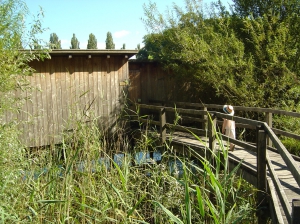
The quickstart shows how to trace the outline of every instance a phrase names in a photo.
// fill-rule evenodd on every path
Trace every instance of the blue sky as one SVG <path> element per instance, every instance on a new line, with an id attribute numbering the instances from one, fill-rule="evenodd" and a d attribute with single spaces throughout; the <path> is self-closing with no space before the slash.
<path id="1" fill-rule="evenodd" d="M 98 44 L 98 49 L 105 49 L 105 43 L 107 32 L 112 33 L 116 49 L 120 49 L 125 42 L 126 49 L 132 50 L 136 48 L 139 43 L 142 47 L 143 36 L 147 34 L 144 24 L 140 18 L 145 18 L 143 7 L 143 3 L 148 4 L 150 0 L 24 0 L 31 14 L 36 15 L 41 6 L 44 12 L 44 17 L 42 23 L 47 30 L 39 37 L 48 43 L 51 33 L 56 33 L 61 41 L 62 49 L 70 49 L 70 42 L 74 32 L 80 43 L 80 49 L 86 49 L 89 34 L 92 33 L 96 36 Z M 173 2 L 179 5 L 184 5 L 184 0 L 151 0 L 155 2 L 160 12 L 165 12 L 167 7 L 171 7 Z M 230 0 L 223 0 L 226 6 Z M 205 0 L 204 3 L 209 3 L 213 0 Z"/>

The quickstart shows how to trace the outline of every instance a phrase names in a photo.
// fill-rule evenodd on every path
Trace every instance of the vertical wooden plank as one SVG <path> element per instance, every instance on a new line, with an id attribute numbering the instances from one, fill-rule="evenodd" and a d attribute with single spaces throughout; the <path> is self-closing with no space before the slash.
<path id="1" fill-rule="evenodd" d="M 82 119 L 84 108 L 84 96 L 85 88 L 84 83 L 85 85 L 84 74 L 84 59 L 81 57 L 78 58 L 79 76 L 79 86 L 78 103 L 78 117 L 81 121 Z"/>
<path id="2" fill-rule="evenodd" d="M 87 117 L 89 116 L 89 112 L 86 110 L 88 109 L 87 107 L 89 99 L 89 94 L 90 94 L 88 86 L 89 82 L 88 76 L 89 78 L 88 69 L 88 60 L 85 56 L 83 59 L 82 57 L 83 67 L 82 80 L 83 80 L 81 84 L 82 84 L 83 89 L 83 93 L 84 95 L 82 97 L 82 105 L 83 117 L 83 121 L 87 121 Z"/>
<path id="3" fill-rule="evenodd" d="M 55 143 L 57 143 L 59 142 L 59 138 L 61 127 L 60 129 L 61 124 L 61 120 L 62 112 L 61 114 L 62 109 L 61 100 L 61 83 L 60 85 L 61 79 L 60 81 L 61 75 L 61 58 L 59 57 L 55 57 L 55 65 L 54 63 L 55 72 L 54 77 L 55 77 L 54 81 L 55 91 L 55 105 L 56 107 L 54 108 L 55 122 L 55 140 L 54 138 Z"/>
<path id="4" fill-rule="evenodd" d="M 165 108 L 161 108 L 160 111 L 160 132 L 161 144 L 165 144 L 164 143 L 166 140 L 166 115 Z"/>
<path id="5" fill-rule="evenodd" d="M 38 72 L 35 76 L 36 83 L 35 88 L 35 93 L 36 99 L 34 103 L 36 108 L 36 127 L 37 127 L 35 135 L 35 146 L 41 146 L 41 142 L 43 130 L 42 114 L 42 91 L 41 87 L 42 77 L 42 68 L 43 66 L 41 62 L 39 62 L 37 63 L 38 67 Z"/>
<path id="6" fill-rule="evenodd" d="M 79 57 L 74 57 L 75 70 L 73 78 L 74 83 L 73 86 L 74 103 L 74 118 L 75 120 L 79 119 L 79 107 L 80 97 L 79 99 L 80 93 L 80 61 Z"/>
<path id="7" fill-rule="evenodd" d="M 67 86 L 67 91 L 69 96 L 67 108 L 67 111 L 69 123 L 67 128 L 70 129 L 72 129 L 72 120 L 74 117 L 74 109 L 73 111 L 74 105 L 74 92 L 73 94 L 74 86 L 73 88 L 74 84 L 75 69 L 74 58 L 70 58 L 68 61 L 68 70 L 66 86 Z"/>
<path id="8" fill-rule="evenodd" d="M 209 143 L 209 147 L 212 152 L 214 152 L 215 141 L 216 127 L 217 120 L 215 115 L 213 114 L 211 114 L 211 119 L 213 120 L 209 121 L 208 122 L 208 131 Z"/>
<path id="9" fill-rule="evenodd" d="M 257 207 L 261 209 L 259 209 L 258 218 L 258 223 L 266 223 L 266 218 L 267 218 L 265 214 L 264 208 L 267 208 L 267 200 L 266 196 L 267 182 L 266 161 L 266 152 L 267 148 L 266 141 L 266 134 L 264 130 L 262 130 L 260 126 L 258 127 L 257 128 L 257 185 L 258 189 L 257 196 Z"/>
<path id="10" fill-rule="evenodd" d="M 47 59 L 46 59 L 42 62 L 40 62 L 41 66 L 40 83 L 41 92 L 38 93 L 42 96 L 38 99 L 41 100 L 40 117 L 39 116 L 41 123 L 40 121 L 41 130 L 40 128 L 41 134 L 41 140 L 40 145 L 42 146 L 47 145 L 47 136 L 46 138 L 48 127 L 47 129 L 48 124 L 47 123 L 47 119 L 48 115 L 47 114 L 48 112 L 46 106 L 47 108 L 47 90 L 46 77 L 46 73 Z"/>
<path id="11" fill-rule="evenodd" d="M 59 79 L 57 83 L 59 86 L 60 91 L 59 92 L 60 96 L 59 100 L 60 104 L 60 108 L 59 115 L 60 113 L 59 119 L 60 125 L 59 136 L 61 136 L 65 129 L 65 127 L 67 120 L 66 106 L 68 95 L 67 96 L 66 85 L 66 61 L 64 57 L 59 57 L 59 61 L 60 65 L 59 66 L 60 70 L 60 74 Z"/>
<path id="12" fill-rule="evenodd" d="M 126 66 L 125 57 L 120 57 L 120 58 L 118 61 L 118 82 L 117 84 L 119 89 L 117 93 L 118 95 L 117 103 L 120 108 L 121 112 L 123 110 L 125 102 L 126 95 L 127 95 L 126 91 L 128 86 L 124 86 L 126 85 L 125 81 L 129 81 L 126 78 L 126 72 L 124 68 Z M 121 83 L 123 84 L 120 84 Z"/>
<path id="13" fill-rule="evenodd" d="M 111 125 L 115 120 L 113 115 L 115 114 L 116 107 L 115 103 L 116 95 L 115 93 L 116 89 L 115 70 L 115 56 L 111 56 L 110 61 L 111 72 L 110 73 L 110 87 L 111 85 L 110 91 L 111 89 L 110 98 L 108 100 L 110 104 L 110 112 L 109 117 L 110 115 L 111 123 L 108 125 Z"/>
<path id="14" fill-rule="evenodd" d="M 103 115 L 103 106 L 104 88 L 103 79 L 104 73 L 103 71 L 105 67 L 103 65 L 103 57 L 99 57 L 98 60 L 97 65 L 98 63 L 98 86 L 97 84 L 98 92 L 98 100 L 99 104 L 98 109 L 98 113 L 100 117 L 100 120 Z"/>
<path id="15" fill-rule="evenodd" d="M 201 128 L 204 130 L 208 129 L 207 128 L 208 120 L 207 122 L 208 116 L 206 115 L 201 115 L 201 119 L 202 119 L 207 121 L 203 121 L 201 124 Z M 207 107 L 203 107 L 203 108 L 200 109 L 206 111 L 207 111 Z"/>
<path id="16" fill-rule="evenodd" d="M 57 141 L 60 142 L 61 140 L 61 136 L 63 131 L 65 115 L 64 113 L 65 103 L 64 91 L 65 81 L 65 75 L 64 70 L 63 57 L 60 56 L 58 59 L 58 65 L 57 63 L 58 72 L 56 77 L 57 93 L 57 97 L 58 113 L 57 111 L 59 125 L 58 126 Z"/>
<path id="17" fill-rule="evenodd" d="M 52 140 L 51 136 L 53 136 L 53 129 L 52 131 L 53 126 L 52 105 L 52 100 L 51 81 L 51 59 L 47 59 L 46 61 L 45 70 L 45 82 L 46 94 L 45 92 L 46 98 L 44 106 L 44 107 L 46 111 L 46 115 L 45 120 L 46 118 L 46 123 L 45 136 L 47 144 L 48 145 L 52 144 Z"/>
<path id="18" fill-rule="evenodd" d="M 38 85 L 37 76 L 41 75 L 40 74 L 40 65 L 36 60 L 34 64 L 36 71 L 32 77 L 32 92 L 31 96 L 32 108 L 32 112 L 31 116 L 32 122 L 32 127 L 33 129 L 31 137 L 31 145 L 29 146 L 33 146 L 33 147 L 38 145 L 39 128 L 38 117 L 38 98 L 37 93 Z"/>
<path id="19" fill-rule="evenodd" d="M 272 127 L 272 113 L 268 112 L 266 112 L 266 122 L 271 129 Z M 272 142 L 270 138 L 268 136 L 267 141 L 267 145 L 270 147 L 272 147 Z"/>
<path id="20" fill-rule="evenodd" d="M 96 57 L 96 56 L 92 58 L 93 70 L 93 81 L 92 79 L 93 87 L 94 103 L 94 114 L 97 119 L 99 116 L 99 101 L 98 84 L 98 73 L 99 67 L 97 63 L 99 57 Z"/>
<path id="21" fill-rule="evenodd" d="M 90 114 L 89 120 L 93 119 L 95 116 L 95 108 L 94 91 L 94 75 L 95 75 L 93 71 L 93 57 L 94 59 L 93 55 L 92 57 L 88 59 L 88 85 L 89 95 L 89 99 L 87 103 L 87 107 L 89 108 L 89 116 Z"/>
<path id="22" fill-rule="evenodd" d="M 56 138 L 56 136 L 55 138 L 58 129 L 57 127 L 58 123 L 57 114 L 57 99 L 56 84 L 55 79 L 56 81 L 56 61 L 57 61 L 56 57 L 52 57 L 51 59 L 50 70 L 50 75 L 51 93 L 51 102 L 48 103 L 48 108 L 50 108 L 52 120 L 51 127 L 51 134 L 52 144 L 55 144 Z"/>
<path id="23" fill-rule="evenodd" d="M 103 115 L 107 118 L 105 120 L 109 122 L 109 116 L 111 109 L 110 101 L 111 97 L 111 77 L 110 58 L 107 58 L 106 61 L 106 72 L 107 70 L 106 77 L 106 93 L 105 106 L 104 104 L 105 110 L 105 114 Z"/>

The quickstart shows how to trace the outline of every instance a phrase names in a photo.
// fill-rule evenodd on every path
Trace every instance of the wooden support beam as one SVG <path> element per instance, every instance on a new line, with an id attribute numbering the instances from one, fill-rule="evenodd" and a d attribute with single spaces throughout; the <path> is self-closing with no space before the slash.
<path id="1" fill-rule="evenodd" d="M 272 114 L 273 113 L 269 112 L 264 113 L 266 114 L 266 118 L 265 116 L 266 122 L 271 129 L 272 129 Z M 270 138 L 268 136 L 267 141 L 267 145 L 270 147 L 272 147 L 272 142 Z"/>
<path id="2" fill-rule="evenodd" d="M 201 119 L 202 119 L 205 121 L 201 123 L 201 127 L 204 131 L 205 130 L 208 128 L 207 125 L 208 121 L 207 123 L 207 115 L 201 115 Z M 202 107 L 204 108 L 199 108 L 202 110 L 207 111 L 207 107 Z"/>
<path id="3" fill-rule="evenodd" d="M 160 111 L 160 132 L 161 144 L 165 144 L 164 143 L 166 139 L 166 115 L 165 108 L 161 108 Z"/>
<path id="4" fill-rule="evenodd" d="M 212 153 L 214 152 L 215 140 L 216 128 L 217 118 L 214 114 L 210 114 L 208 119 L 208 129 L 209 145 L 209 149 L 211 149 L 207 152 L 210 154 L 211 154 L 210 158 L 207 159 L 212 159 Z M 214 163 L 213 159 L 211 162 Z"/>
<path id="5" fill-rule="evenodd" d="M 266 164 L 267 166 L 266 154 L 267 150 L 266 137 L 267 136 L 264 130 L 262 130 L 262 126 L 257 126 L 257 185 L 258 189 L 257 196 L 258 219 L 258 223 L 267 223 L 268 214 L 267 193 L 266 195 L 267 189 L 267 179 Z"/>

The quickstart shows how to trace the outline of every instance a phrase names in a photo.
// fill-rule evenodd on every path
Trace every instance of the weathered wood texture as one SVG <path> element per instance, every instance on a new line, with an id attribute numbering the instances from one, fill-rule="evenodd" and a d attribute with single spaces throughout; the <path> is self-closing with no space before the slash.
<path id="1" fill-rule="evenodd" d="M 129 73 L 131 84 L 129 90 L 129 98 L 134 102 L 144 103 L 148 103 L 150 99 L 168 101 L 183 101 L 190 102 L 193 97 L 193 92 L 190 83 L 179 82 L 175 82 L 175 78 L 171 71 L 167 71 L 163 70 L 159 63 L 155 62 L 147 62 L 129 61 Z"/>
<path id="2" fill-rule="evenodd" d="M 276 218 L 279 223 L 285 222 L 292 223 L 294 218 L 297 219 L 292 212 L 292 200 L 299 199 L 300 191 L 300 176 L 299 161 L 295 161 L 291 154 L 287 150 L 266 122 L 257 121 L 235 116 L 230 116 L 223 113 L 215 112 L 209 112 L 208 115 L 211 119 L 208 124 L 207 140 L 203 140 L 200 134 L 201 141 L 190 133 L 181 134 L 183 133 L 174 132 L 175 129 L 185 132 L 192 128 L 180 126 L 180 129 L 176 128 L 171 131 L 173 135 L 171 139 L 176 141 L 176 145 L 178 145 L 184 155 L 188 155 L 190 152 L 184 152 L 190 148 L 199 149 L 207 149 L 207 141 L 209 149 L 214 151 L 220 149 L 220 145 L 225 145 L 225 149 L 228 148 L 229 143 L 234 143 L 236 150 L 230 154 L 229 159 L 232 164 L 237 164 L 242 161 L 241 169 L 243 178 L 258 187 L 259 192 L 257 200 L 263 208 L 267 208 L 267 204 L 261 202 L 267 202 L 267 193 L 271 196 L 272 208 L 271 217 Z M 246 125 L 257 127 L 257 132 L 256 136 L 257 142 L 253 145 L 239 140 L 233 139 L 219 133 L 215 139 L 217 133 L 216 126 L 216 118 L 227 118 Z M 149 111 L 162 110 L 175 112 L 174 108 L 162 106 L 139 104 L 140 108 L 148 109 Z M 207 113 L 205 111 L 176 108 L 176 111 L 180 111 L 189 115 Z M 259 222 L 265 223 L 267 219 L 265 211 L 259 214 Z M 267 136 L 276 149 L 267 151 Z M 158 121 L 154 125 L 161 125 Z M 183 144 L 189 147 L 182 147 Z M 170 123 L 165 125 L 169 127 Z M 152 122 L 147 121 L 148 124 Z M 231 168 L 235 167 L 230 165 Z"/>
<path id="3" fill-rule="evenodd" d="M 128 69 L 128 60 L 122 55 L 111 56 L 108 58 L 104 55 L 94 55 L 90 58 L 86 55 L 79 55 L 71 57 L 55 55 L 51 59 L 30 62 L 30 66 L 36 70 L 32 76 L 27 77 L 32 89 L 21 93 L 22 97 L 27 97 L 28 99 L 22 107 L 19 114 L 17 114 L 17 119 L 23 121 L 21 127 L 24 131 L 21 139 L 26 146 L 30 147 L 34 147 L 52 144 L 61 142 L 62 138 L 62 133 L 69 131 L 76 127 L 76 121 L 87 122 L 95 118 L 99 119 L 99 125 L 107 128 L 116 121 L 117 116 L 124 102 L 124 97 L 127 91 L 129 74 Z"/>

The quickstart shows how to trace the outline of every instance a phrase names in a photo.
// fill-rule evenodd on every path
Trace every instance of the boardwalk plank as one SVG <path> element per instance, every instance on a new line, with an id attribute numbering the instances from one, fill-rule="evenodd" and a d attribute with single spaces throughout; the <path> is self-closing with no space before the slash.
<path id="1" fill-rule="evenodd" d="M 268 149 L 267 152 L 272 163 L 273 168 L 282 186 L 281 186 L 291 207 L 292 205 L 292 199 L 300 199 L 300 189 L 297 182 L 294 178 L 291 172 L 288 168 L 281 156 L 277 153 Z M 243 163 L 256 170 L 257 168 L 257 162 L 256 153 L 252 151 L 246 150 L 242 148 L 237 146 L 235 152 L 229 152 L 229 156 L 239 161 L 243 161 Z M 202 146 L 202 148 L 208 147 L 208 138 L 200 136 L 201 141 L 197 140 L 194 136 L 188 133 L 178 133 L 176 132 L 172 134 L 172 139 L 187 145 L 197 145 Z M 282 205 L 279 205 L 282 214 L 282 218 L 286 223 L 287 219 L 283 211 Z M 229 142 L 223 141 L 226 149 Z M 295 161 L 296 164 L 299 168 L 300 162 Z M 216 149 L 220 149 L 221 148 L 218 143 Z M 275 201 L 279 201 L 278 197 Z M 267 171 L 269 176 L 271 174 Z"/>

